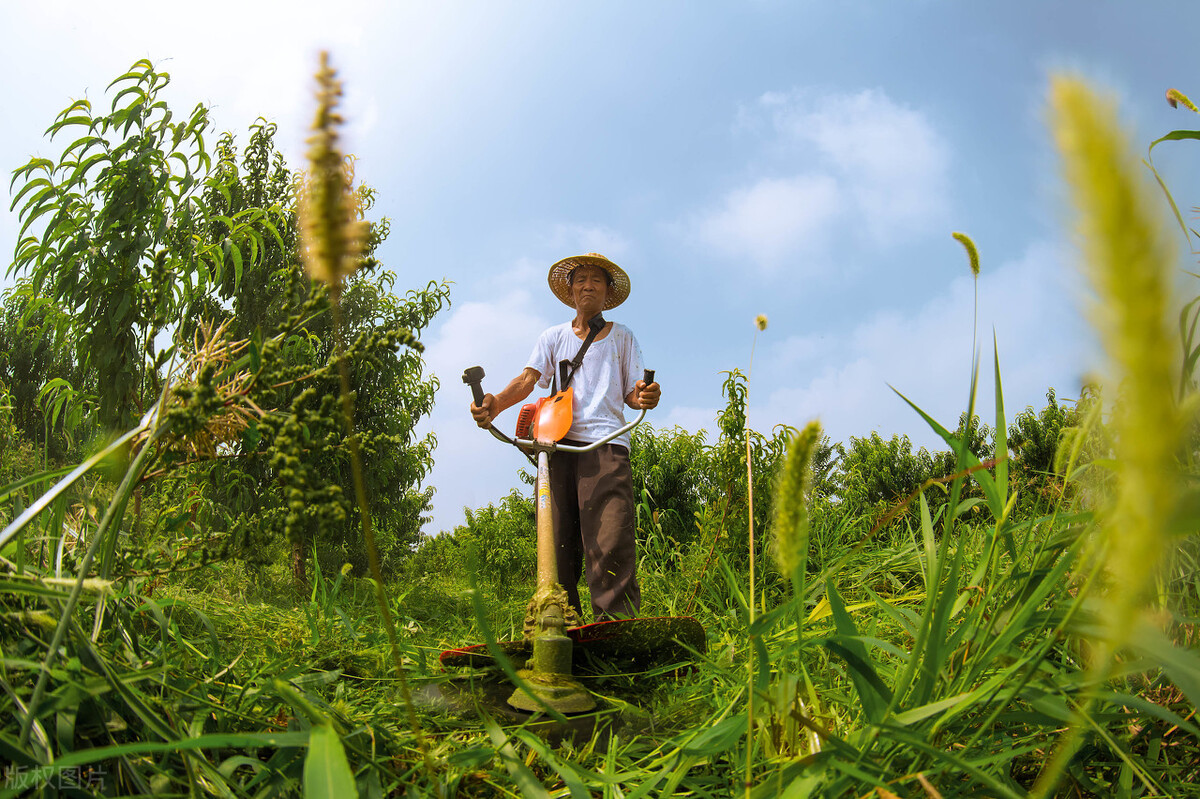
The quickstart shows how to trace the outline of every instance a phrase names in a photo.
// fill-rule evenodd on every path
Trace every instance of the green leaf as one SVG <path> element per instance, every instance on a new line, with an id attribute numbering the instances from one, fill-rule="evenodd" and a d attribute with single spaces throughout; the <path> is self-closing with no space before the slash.
<path id="1" fill-rule="evenodd" d="M 938 556 L 938 548 L 934 533 L 928 502 L 923 492 L 918 496 L 923 548 L 925 552 L 926 564 L 926 571 L 925 575 L 927 596 L 931 602 L 939 584 L 941 568 L 941 562 Z"/>
<path id="2" fill-rule="evenodd" d="M 43 472 L 31 475 L 21 478 L 14 482 L 4 486 L 0 486 L 0 501 L 6 500 L 10 496 L 16 492 L 28 486 L 43 482 L 44 481 L 54 479 L 70 472 L 73 467 L 68 466 L 60 469 Z"/>
<path id="3" fill-rule="evenodd" d="M 1157 628 L 1151 624 L 1138 624 L 1133 633 L 1133 644 L 1144 652 L 1155 662 L 1160 664 L 1164 672 L 1187 697 L 1193 706 L 1200 706 L 1200 653 L 1193 649 L 1185 649 L 1175 645 Z"/>
<path id="4" fill-rule="evenodd" d="M 69 184 L 73 184 L 85 176 L 88 171 L 97 164 L 102 162 L 111 160 L 111 156 L 106 152 L 99 152 L 88 157 L 78 164 L 73 171 L 68 181 Z"/>
<path id="5" fill-rule="evenodd" d="M 1185 238 L 1191 245 L 1191 232 L 1180 211 L 1177 204 L 1166 183 L 1152 163 L 1152 158 L 1149 154 L 1157 142 L 1150 146 L 1148 153 L 1149 160 L 1143 162 L 1151 171 L 1151 172 L 1167 200 L 1175 218 Z"/>
<path id="6" fill-rule="evenodd" d="M 304 733 L 244 733 L 240 734 L 215 734 L 165 741 L 137 741 L 129 743 L 79 750 L 55 758 L 54 763 L 25 770 L 21 776 L 30 780 L 30 784 L 48 784 L 55 777 L 79 766 L 96 763 L 103 764 L 119 758 L 136 757 L 140 755 L 211 749 L 215 750 L 278 747 L 298 747 L 304 745 L 309 736 Z M 0 790 L 0 797 L 16 796 L 22 792 L 17 790 Z"/>
<path id="7" fill-rule="evenodd" d="M 543 740 L 527 730 L 518 730 L 516 734 L 527 747 L 537 753 L 542 760 L 547 763 L 557 772 L 568 789 L 572 799 L 590 799 L 591 795 L 576 768 L 568 761 L 561 760 L 555 756 L 552 748 Z"/>
<path id="8" fill-rule="evenodd" d="M 148 96 L 145 90 L 139 85 L 132 85 L 125 88 L 120 91 L 114 96 L 111 107 L 113 111 L 117 111 L 120 100 L 125 96 L 129 94 L 133 94 L 137 95 L 136 101 L 126 108 L 130 109 L 137 108 L 142 106 L 147 102 Z"/>
<path id="9" fill-rule="evenodd" d="M 704 727 L 700 733 L 681 745 L 680 749 L 684 754 L 704 756 L 714 756 L 726 751 L 735 745 L 745 734 L 747 725 L 745 716 L 741 714 L 736 714 L 728 717 L 713 726 Z"/>
<path id="10" fill-rule="evenodd" d="M 966 692 L 955 695 L 897 714 L 894 718 L 895 722 L 901 725 L 907 726 L 943 712 L 953 707 L 964 699 L 972 696 L 974 692 Z"/>
<path id="11" fill-rule="evenodd" d="M 23 177 L 27 179 L 35 171 L 40 170 L 51 176 L 55 170 L 55 164 L 48 159 L 34 157 L 24 166 L 13 170 L 13 176 L 10 182 L 10 192 L 18 179 Z"/>
<path id="12" fill-rule="evenodd" d="M 985 502 L 985 500 L 981 498 L 976 497 L 974 498 L 969 498 L 960 502 L 954 511 L 953 517 L 960 517 L 972 508 L 977 506 Z"/>
<path id="13" fill-rule="evenodd" d="M 280 234 L 275 224 L 268 218 L 264 218 L 261 223 L 272 235 L 275 240 L 277 245 L 280 250 L 286 252 L 287 249 Z M 279 208 L 276 206 L 271 209 L 277 213 L 281 213 Z"/>
<path id="14" fill-rule="evenodd" d="M 823 641 L 823 645 L 840 656 L 847 664 L 868 721 L 873 724 L 881 722 L 891 698 L 891 693 L 878 675 L 865 646 L 859 638 L 858 630 L 833 582 L 827 581 L 826 591 L 832 617 L 839 634 L 837 638 Z"/>
<path id="15" fill-rule="evenodd" d="M 110 89 L 122 81 L 131 80 L 142 81 L 153 72 L 153 64 L 147 59 L 142 58 L 136 61 L 127 72 L 116 78 L 107 85 L 106 89 Z"/>
<path id="16" fill-rule="evenodd" d="M 921 416 L 932 429 L 957 453 L 961 447 L 960 463 L 967 467 L 975 467 L 980 466 L 980 461 L 971 451 L 950 432 L 922 410 L 904 395 L 893 388 L 893 391 Z M 985 469 L 977 469 L 971 473 L 971 477 L 975 479 L 985 495 L 990 509 L 997 520 L 1003 513 L 1004 504 L 1001 500 L 995 481 Z"/>
<path id="17" fill-rule="evenodd" d="M 34 221 L 46 213 L 57 208 L 57 204 L 50 204 L 48 205 L 42 205 L 35 209 L 24 221 L 17 235 L 18 239 L 22 238 Z"/>
<path id="18" fill-rule="evenodd" d="M 105 140 L 101 137 L 96 136 L 89 134 L 77 139 L 68 146 L 64 151 L 64 155 L 68 153 L 73 153 L 76 149 L 82 146 L 82 150 L 77 156 L 81 156 L 97 144 L 104 144 Z"/>
<path id="19" fill-rule="evenodd" d="M 18 214 L 23 216 L 31 207 L 39 207 L 48 196 L 53 200 L 58 200 L 59 191 L 57 187 L 51 185 L 43 188 L 35 193 L 25 204 Z M 47 207 L 52 208 L 57 208 L 59 203 L 53 202 Z"/>
<path id="20" fill-rule="evenodd" d="M 454 767 L 470 770 L 478 768 L 491 760 L 495 755 L 495 750 L 486 746 L 475 746 L 458 750 L 450 754 L 446 759 L 448 764 Z"/>
<path id="21" fill-rule="evenodd" d="M 35 188 L 41 186 L 48 187 L 49 191 L 53 189 L 53 183 L 46 177 L 38 177 L 30 180 L 15 194 L 10 205 L 10 211 L 14 210 L 21 199 L 26 193 Z M 34 195 L 36 197 L 40 196 L 44 191 Z M 28 207 L 28 203 L 22 208 Z"/>
<path id="22" fill-rule="evenodd" d="M 484 725 L 497 753 L 508 770 L 510 775 L 520 789 L 522 795 L 528 799 L 549 799 L 550 794 L 517 754 L 515 749 L 505 736 L 498 725 L 489 717 L 484 716 Z"/>
<path id="23" fill-rule="evenodd" d="M 1007 435 L 1007 424 L 1004 411 L 1002 385 L 999 361 L 997 338 L 994 330 L 993 337 L 995 400 L 995 424 L 993 453 L 997 462 L 995 468 L 995 481 L 1002 508 L 1006 506 L 1008 501 L 1008 473 L 1009 469 Z"/>
<path id="24" fill-rule="evenodd" d="M 1153 141 L 1147 149 L 1151 150 L 1158 144 L 1165 141 L 1194 140 L 1200 140 L 1200 131 L 1194 130 L 1175 130 Z"/>
<path id="25" fill-rule="evenodd" d="M 44 135 L 49 133 L 51 140 L 62 128 L 73 126 L 82 125 L 90 127 L 92 124 L 92 118 L 84 116 L 78 116 L 74 117 L 69 117 L 58 120 L 44 131 Z"/>
<path id="26" fill-rule="evenodd" d="M 0 579 L 0 594 L 40 597 L 57 601 L 63 601 L 68 597 L 70 592 L 63 588 L 52 587 L 39 582 Z"/>
<path id="27" fill-rule="evenodd" d="M 342 799 L 357 796 L 357 788 L 340 738 L 328 722 L 314 725 L 310 730 L 309 749 L 304 768 L 304 794 L 312 799 Z"/>
<path id="28" fill-rule="evenodd" d="M 243 275 L 243 259 L 240 247 L 236 243 L 231 241 L 229 249 L 234 263 L 234 285 L 235 291 L 240 287 Z"/>

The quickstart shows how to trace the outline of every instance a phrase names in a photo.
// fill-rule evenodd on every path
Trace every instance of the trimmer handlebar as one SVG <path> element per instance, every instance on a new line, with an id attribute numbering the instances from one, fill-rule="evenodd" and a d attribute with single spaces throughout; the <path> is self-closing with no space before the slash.
<path id="1" fill-rule="evenodd" d="M 479 366 L 474 366 L 465 370 L 462 377 L 463 383 L 469 385 L 472 390 L 475 405 L 482 407 L 484 399 L 484 393 L 481 386 L 481 382 L 485 374 L 483 368 Z"/>
<path id="2" fill-rule="evenodd" d="M 646 415 L 646 409 L 642 409 L 636 419 L 598 441 L 584 445 L 555 444 L 550 448 L 573 452 L 585 452 L 596 448 L 624 434 L 640 423 Z M 464 371 L 461 381 L 471 387 L 475 405 L 482 407 L 484 396 L 481 383 L 485 373 L 481 366 L 473 366 Z M 510 438 L 490 424 L 488 430 L 499 440 L 521 447 L 545 447 L 532 439 Z M 654 370 L 645 369 L 643 375 L 643 384 L 648 385 L 654 382 Z"/>

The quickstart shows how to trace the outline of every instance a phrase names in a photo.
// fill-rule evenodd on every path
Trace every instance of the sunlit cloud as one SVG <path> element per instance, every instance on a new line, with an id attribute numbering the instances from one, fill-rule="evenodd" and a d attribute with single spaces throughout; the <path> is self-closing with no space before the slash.
<path id="1" fill-rule="evenodd" d="M 462 507 L 476 508 L 495 501 L 505 493 L 497 487 L 517 485 L 516 474 L 524 459 L 510 447 L 506 447 L 475 425 L 468 412 L 472 393 L 460 380 L 465 368 L 478 365 L 484 367 L 483 391 L 495 394 L 522 370 L 537 337 L 551 322 L 543 313 L 547 304 L 537 302 L 529 290 L 512 288 L 489 301 L 470 301 L 455 305 L 424 339 L 426 350 L 424 356 L 428 371 L 439 378 L 441 385 L 433 413 L 419 426 L 421 431 L 433 430 L 438 440 L 434 468 L 426 483 L 438 487 L 434 500 L 433 523 L 426 530 L 432 533 L 451 529 L 463 520 Z M 504 429 L 515 425 L 516 409 L 509 409 L 496 422 Z M 522 272 L 520 263 L 508 276 Z"/>
<path id="2" fill-rule="evenodd" d="M 766 178 L 748 187 L 735 189 L 727 195 L 721 208 L 699 217 L 692 228 L 701 241 L 732 258 L 747 258 L 769 271 L 776 271 L 789 257 L 824 249 L 830 226 L 842 212 L 843 204 L 838 184 L 826 175 L 802 176 L 787 178 Z"/>
<path id="3" fill-rule="evenodd" d="M 855 215 L 880 244 L 898 236 L 908 236 L 929 231 L 945 215 L 950 158 L 948 145 L 923 113 L 892 100 L 882 90 L 872 89 L 852 94 L 830 94 L 811 99 L 804 93 L 764 95 L 760 103 L 784 141 L 800 147 L 814 147 L 853 201 Z"/>
<path id="4" fill-rule="evenodd" d="M 892 100 L 883 91 L 872 89 L 849 94 L 816 94 L 806 91 L 764 93 L 753 106 L 740 108 L 734 126 L 735 132 L 752 134 L 762 141 L 759 153 L 748 153 L 748 161 L 770 164 L 757 169 L 772 172 L 729 190 L 713 207 L 695 214 L 684 232 L 728 257 L 748 260 L 770 275 L 784 263 L 813 275 L 827 266 L 833 245 L 848 242 L 866 245 L 877 249 L 927 234 L 944 221 L 948 204 L 950 155 L 948 145 L 923 113 Z"/>

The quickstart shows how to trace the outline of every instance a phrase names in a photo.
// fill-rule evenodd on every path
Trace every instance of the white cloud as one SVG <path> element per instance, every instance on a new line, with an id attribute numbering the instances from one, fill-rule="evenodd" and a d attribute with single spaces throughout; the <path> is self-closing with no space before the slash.
<path id="1" fill-rule="evenodd" d="M 517 468 L 526 463 L 521 455 L 476 426 L 469 415 L 470 391 L 460 380 L 465 368 L 477 365 L 484 367 L 483 391 L 494 394 L 520 372 L 538 334 L 551 323 L 534 309 L 535 304 L 529 291 L 515 288 L 491 302 L 467 302 L 454 306 L 449 315 L 426 336 L 425 361 L 430 371 L 442 381 L 435 410 L 421 426 L 421 431 L 433 430 L 438 440 L 433 469 L 425 484 L 435 486 L 433 523 L 425 528 L 429 534 L 451 529 L 463 521 L 463 507 L 477 508 L 501 498 L 512 487 L 518 485 Z M 511 408 L 497 422 L 502 429 L 515 425 L 516 411 Z M 509 274 L 509 285 L 514 285 L 510 277 L 521 272 L 520 264 Z"/>
<path id="2" fill-rule="evenodd" d="M 539 333 L 549 325 L 546 319 L 533 311 L 533 302 L 529 290 L 518 288 L 487 302 L 466 302 L 454 307 L 444 323 L 438 328 L 434 340 L 427 345 L 425 358 L 427 363 L 445 379 L 453 372 L 460 373 L 467 365 L 483 365 L 487 370 L 513 372 L 506 377 L 506 382 L 523 368 L 525 356 Z"/>
<path id="3" fill-rule="evenodd" d="M 733 258 L 746 257 L 769 271 L 775 271 L 789 256 L 823 250 L 829 226 L 844 209 L 837 183 L 827 175 L 803 175 L 790 178 L 766 178 L 748 187 L 736 189 L 728 194 L 721 208 L 704 215 L 694 223 L 694 232 L 706 243 Z"/>
<path id="4" fill-rule="evenodd" d="M 777 130 L 787 140 L 801 146 L 814 146 L 853 199 L 856 213 L 879 243 L 899 235 L 930 229 L 945 211 L 948 185 L 949 152 L 946 143 L 922 113 L 895 102 L 880 90 L 865 90 L 852 95 L 827 95 L 810 102 L 801 95 L 763 97 L 763 106 L 771 112 Z"/>
<path id="5" fill-rule="evenodd" d="M 801 368 L 806 364 L 816 360 L 827 345 L 825 341 L 826 337 L 822 335 L 810 335 L 804 336 L 792 335 L 770 349 L 776 362 L 776 367 L 782 370 L 797 368 Z"/>
<path id="6" fill-rule="evenodd" d="M 851 94 L 813 94 L 805 91 L 764 93 L 753 108 L 740 108 L 733 129 L 756 135 L 768 130 L 770 138 L 757 159 L 774 162 L 773 173 L 732 189 L 712 208 L 695 215 L 686 231 L 729 257 L 747 259 L 769 274 L 790 258 L 821 267 L 832 242 L 858 241 L 865 230 L 869 245 L 877 248 L 924 234 L 942 224 L 948 204 L 950 148 L 923 113 L 895 102 L 880 90 L 866 90 Z"/>

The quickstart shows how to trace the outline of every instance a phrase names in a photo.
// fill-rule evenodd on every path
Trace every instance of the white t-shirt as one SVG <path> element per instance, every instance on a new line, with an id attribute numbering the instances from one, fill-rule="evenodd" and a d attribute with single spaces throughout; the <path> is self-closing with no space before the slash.
<path id="1" fill-rule="evenodd" d="M 579 368 L 572 379 L 573 395 L 573 423 L 566 437 L 585 443 L 597 441 L 625 424 L 625 399 L 642 376 L 643 363 L 639 345 L 631 330 L 623 325 L 614 322 L 607 336 L 591 343 Z M 574 334 L 571 323 L 567 322 L 547 329 L 539 336 L 526 366 L 540 372 L 539 387 L 548 389 L 562 359 L 573 360 L 584 341 Z M 609 442 L 629 447 L 629 432 Z"/>

